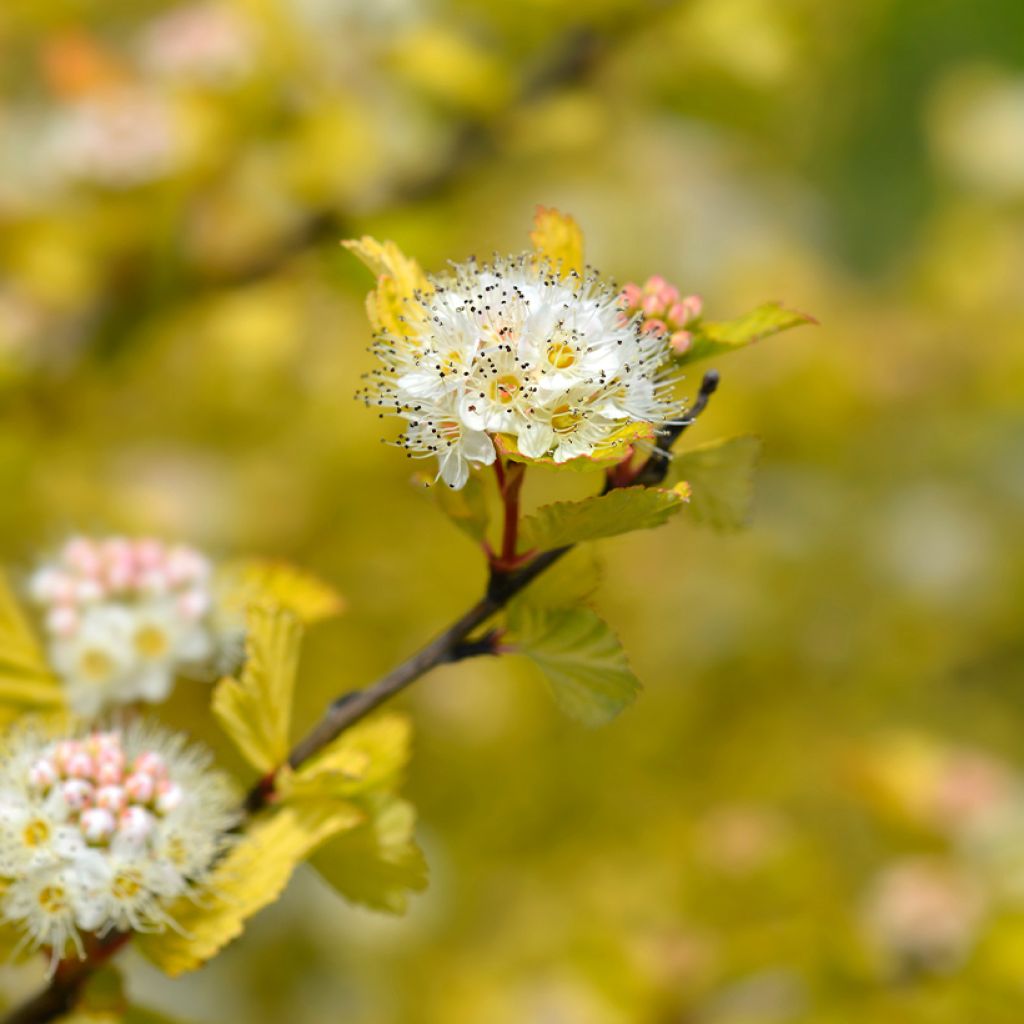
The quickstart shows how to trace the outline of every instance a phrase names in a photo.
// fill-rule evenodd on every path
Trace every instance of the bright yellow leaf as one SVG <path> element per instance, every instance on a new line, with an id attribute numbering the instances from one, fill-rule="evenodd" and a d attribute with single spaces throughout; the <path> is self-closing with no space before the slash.
<path id="1" fill-rule="evenodd" d="M 221 577 L 224 594 L 221 604 L 243 611 L 253 603 L 267 604 L 289 610 L 305 625 L 310 625 L 341 613 L 346 605 L 343 598 L 329 585 L 313 575 L 282 561 L 259 559 L 247 559 L 229 563 L 222 569 Z"/>
<path id="2" fill-rule="evenodd" d="M 375 331 L 386 331 L 396 337 L 415 335 L 416 325 L 425 312 L 412 300 L 416 292 L 428 293 L 434 289 L 419 264 L 413 259 L 405 256 L 393 241 L 380 243 L 368 235 L 356 240 L 348 240 L 341 243 L 362 260 L 377 277 L 377 288 L 367 296 L 367 314 Z"/>
<path id="3" fill-rule="evenodd" d="M 574 270 L 581 275 L 584 268 L 583 241 L 582 231 L 577 223 L 571 216 L 564 214 L 553 208 L 538 206 L 534 218 L 534 227 L 530 234 L 531 241 L 538 256 L 544 259 L 560 271 L 562 277 L 568 277 Z"/>
<path id="4" fill-rule="evenodd" d="M 40 644 L 23 613 L 13 592 L 4 576 L 0 573 L 0 702 L 7 702 L 24 706 L 54 708 L 63 705 L 63 693 L 57 679 L 50 670 Z"/>
<path id="5" fill-rule="evenodd" d="M 371 789 L 387 787 L 396 783 L 410 756 L 411 726 L 407 716 L 395 713 L 386 713 L 370 719 L 346 731 L 299 769 L 282 777 L 279 788 L 284 797 L 351 797 Z"/>
<path id="6" fill-rule="evenodd" d="M 248 918 L 279 897 L 296 866 L 326 840 L 344 830 L 356 827 L 364 819 L 364 812 L 351 804 L 305 801 L 286 804 L 252 825 L 241 840 L 216 867 L 209 882 L 211 896 L 199 902 L 182 896 L 168 911 L 179 929 L 139 936 L 139 947 L 148 958 L 169 975 L 175 976 L 200 966 L 241 933 Z"/>
<path id="7" fill-rule="evenodd" d="M 247 617 L 246 656 L 240 680 L 228 676 L 218 683 L 213 696 L 212 707 L 221 724 L 248 761 L 260 772 L 270 772 L 284 761 L 287 755 L 292 699 L 298 663 L 302 627 L 297 617 L 289 610 L 255 605 L 249 609 Z"/>

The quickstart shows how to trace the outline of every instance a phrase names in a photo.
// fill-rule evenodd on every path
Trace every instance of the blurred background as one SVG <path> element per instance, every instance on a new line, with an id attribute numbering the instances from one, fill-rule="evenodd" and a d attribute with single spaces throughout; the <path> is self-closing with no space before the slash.
<path id="1" fill-rule="evenodd" d="M 686 443 L 749 431 L 765 438 L 751 528 L 724 535 L 684 523 L 600 545 L 605 581 L 596 603 L 623 638 L 646 694 L 610 728 L 590 732 L 562 719 L 527 664 L 477 661 L 435 673 L 404 700 L 419 729 L 408 789 L 417 805 L 433 883 L 402 920 L 347 908 L 307 867 L 239 943 L 199 973 L 171 983 L 129 956 L 130 989 L 183 1020 L 363 1024 L 1019 1024 L 1024 1010 L 1024 546 L 1024 6 L 1017 0 L 682 0 L 519 0 L 227 0 L 182 4 L 139 0 L 3 0 L 0 24 L 0 556 L 22 570 L 70 531 L 154 533 L 203 545 L 212 555 L 279 554 L 321 573 L 347 595 L 348 615 L 310 636 L 298 717 L 305 726 L 332 694 L 365 682 L 407 654 L 480 592 L 480 556 L 410 482 L 407 460 L 380 443 L 381 423 L 351 397 L 369 363 L 363 300 L 372 280 L 337 240 L 366 232 L 393 239 L 431 270 L 471 254 L 522 250 L 536 202 L 568 210 L 584 225 L 590 261 L 622 282 L 660 273 L 723 319 L 774 298 L 815 314 L 823 326 L 787 334 L 718 364 L 724 384 Z M 214 742 L 198 683 L 168 713 Z M 543 476 L 528 485 L 537 501 L 557 486 Z"/>

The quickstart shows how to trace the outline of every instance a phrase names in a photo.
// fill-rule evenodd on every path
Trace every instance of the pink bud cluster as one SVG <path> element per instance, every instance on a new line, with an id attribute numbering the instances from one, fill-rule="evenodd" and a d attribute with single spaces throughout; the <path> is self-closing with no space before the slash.
<path id="1" fill-rule="evenodd" d="M 133 603 L 157 598 L 173 600 L 178 613 L 185 621 L 196 622 L 206 614 L 210 603 L 208 585 L 211 569 L 209 563 L 199 552 L 185 545 L 167 545 L 153 538 L 128 539 L 117 536 L 101 540 L 75 536 L 65 544 L 55 562 L 36 573 L 31 584 L 32 597 L 46 610 L 46 625 L 52 635 L 65 638 L 75 635 L 86 609 L 104 602 Z"/>
<path id="2" fill-rule="evenodd" d="M 679 290 L 658 275 L 649 278 L 642 286 L 632 283 L 626 285 L 620 297 L 624 320 L 628 320 L 639 314 L 643 317 L 641 327 L 643 331 L 667 338 L 670 348 L 679 355 L 685 353 L 692 344 L 692 332 L 688 329 L 702 313 L 702 300 L 698 295 L 681 296 Z"/>
<path id="3" fill-rule="evenodd" d="M 29 766 L 27 780 L 30 790 L 41 797 L 57 797 L 66 808 L 68 824 L 77 827 L 88 845 L 105 846 L 117 838 L 136 844 L 146 842 L 158 820 L 180 807 L 185 795 L 182 787 L 170 778 L 165 760 L 156 751 L 144 750 L 128 762 L 123 748 L 120 733 L 96 731 L 82 739 L 60 740 Z"/>

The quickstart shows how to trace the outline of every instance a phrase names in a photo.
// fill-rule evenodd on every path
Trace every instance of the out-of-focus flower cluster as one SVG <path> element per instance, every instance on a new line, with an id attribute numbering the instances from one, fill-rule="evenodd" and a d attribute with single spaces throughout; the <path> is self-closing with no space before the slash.
<path id="1" fill-rule="evenodd" d="M 24 728 L 6 739 L 0 776 L 0 918 L 20 929 L 27 944 L 51 949 L 51 967 L 62 957 L 83 950 L 82 935 L 120 931 L 162 931 L 175 924 L 166 911 L 168 903 L 186 893 L 198 894 L 216 857 L 228 844 L 228 832 L 237 818 L 235 797 L 226 779 L 209 768 L 209 756 L 177 735 L 134 726 L 106 731 L 90 731 L 57 738 Z"/>
<path id="2" fill-rule="evenodd" d="M 688 328 L 700 317 L 702 310 L 702 299 L 696 295 L 681 296 L 679 289 L 667 282 L 663 277 L 657 275 L 650 277 L 642 286 L 631 282 L 624 287 L 621 297 L 621 303 L 624 308 L 623 319 L 641 318 L 641 330 L 661 338 L 667 338 L 669 346 L 676 353 L 682 356 L 692 345 L 692 333 Z"/>
<path id="3" fill-rule="evenodd" d="M 130 539 L 116 537 L 100 540 L 79 536 L 68 540 L 54 560 L 40 568 L 30 580 L 30 594 L 44 612 L 51 663 L 66 684 L 68 702 L 79 714 L 92 715 L 106 705 L 140 700 L 154 702 L 167 698 L 177 672 L 201 670 L 217 649 L 210 614 L 212 608 L 211 565 L 198 551 L 185 545 L 166 545 L 152 538 Z"/>

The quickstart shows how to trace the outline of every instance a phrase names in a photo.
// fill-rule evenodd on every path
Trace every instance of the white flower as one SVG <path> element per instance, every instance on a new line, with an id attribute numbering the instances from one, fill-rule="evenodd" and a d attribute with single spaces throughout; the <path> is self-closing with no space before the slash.
<path id="1" fill-rule="evenodd" d="M 248 73 L 254 64 L 254 41 L 250 27 L 231 7 L 210 3 L 198 3 L 172 9 L 152 21 L 145 30 L 141 42 L 141 56 L 146 67 L 161 76 L 174 80 L 197 81 L 216 86 L 232 84 Z"/>
<path id="2" fill-rule="evenodd" d="M 623 316 L 620 295 L 592 274 L 564 278 L 528 255 L 481 266 L 472 261 L 430 281 L 433 289 L 407 301 L 408 337 L 382 335 L 374 346 L 383 366 L 372 373 L 363 399 L 405 420 L 406 426 L 400 443 L 412 457 L 438 457 L 439 477 L 452 487 L 462 488 L 472 468 L 489 465 L 496 459 L 494 435 L 509 437 L 525 457 L 563 462 L 609 449 L 630 425 L 649 425 L 652 433 L 680 415 L 681 405 L 671 397 L 673 382 L 666 374 L 671 352 L 658 336 L 641 330 L 639 316 Z"/>
<path id="3" fill-rule="evenodd" d="M 212 614 L 213 597 L 210 565 L 198 552 L 182 545 L 168 546 L 149 538 L 133 540 L 117 537 L 101 540 L 75 536 L 65 544 L 55 561 L 39 569 L 30 582 L 30 595 L 44 610 L 52 663 L 66 683 L 69 704 L 77 712 L 91 717 L 108 704 L 163 700 L 169 695 L 176 675 L 184 670 L 199 671 L 214 653 Z"/>
<path id="4" fill-rule="evenodd" d="M 59 740 L 25 728 L 10 735 L 3 746 L 0 773 L 0 919 L 20 927 L 25 944 L 50 947 L 53 964 L 73 951 L 82 952 L 82 935 L 112 931 L 161 931 L 174 924 L 167 910 L 172 899 L 187 893 L 201 894 L 211 865 L 230 843 L 230 831 L 237 820 L 235 795 L 224 777 L 208 769 L 209 755 L 187 745 L 182 737 L 134 724 L 126 729 L 80 733 Z"/>

